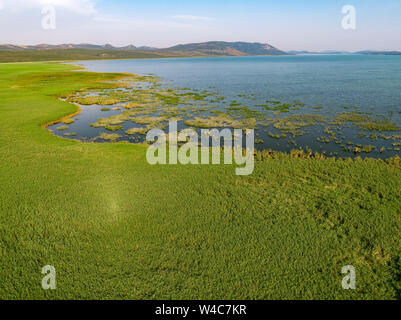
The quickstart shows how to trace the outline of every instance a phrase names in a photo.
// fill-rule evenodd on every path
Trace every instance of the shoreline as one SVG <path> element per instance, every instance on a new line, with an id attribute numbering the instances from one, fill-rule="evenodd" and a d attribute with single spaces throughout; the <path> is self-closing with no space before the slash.
<path id="1" fill-rule="evenodd" d="M 62 100 L 62 98 L 58 97 L 56 98 L 59 99 L 59 100 L 76 106 L 77 110 L 74 112 L 70 114 L 68 114 L 58 119 L 47 122 L 40 125 L 41 127 L 46 129 L 47 127 L 63 122 L 63 120 L 69 119 L 75 116 L 80 114 L 82 111 L 82 109 L 80 105 L 76 103 L 72 103 Z M 66 63 L 58 61 L 54 62 L 53 63 L 72 65 L 71 66 L 76 67 L 77 68 L 66 71 L 68 72 L 72 72 L 81 70 L 83 71 L 94 72 L 92 73 L 102 74 L 100 73 L 91 71 L 87 68 L 82 65 L 70 63 Z M 136 74 L 130 73 L 118 73 L 124 76 L 118 79 L 112 81 L 118 81 L 129 77 L 136 76 Z M 75 91 L 74 92 L 74 93 L 88 89 L 88 87 L 84 87 L 80 89 Z M 102 83 L 102 80 L 98 82 Z"/>

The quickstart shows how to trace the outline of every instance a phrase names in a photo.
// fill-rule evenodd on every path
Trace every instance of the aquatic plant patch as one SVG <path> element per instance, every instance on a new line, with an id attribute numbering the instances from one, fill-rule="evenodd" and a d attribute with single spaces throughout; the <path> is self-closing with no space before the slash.
<path id="1" fill-rule="evenodd" d="M 224 149 L 224 164 L 230 164 L 235 163 L 242 166 L 235 169 L 235 175 L 251 175 L 254 169 L 254 130 L 245 129 L 245 137 L 246 145 L 243 147 L 243 129 L 237 129 L 233 131 L 228 129 L 224 129 L 220 131 L 216 129 L 202 129 L 199 137 L 197 130 L 187 128 L 178 132 L 177 122 L 169 121 L 168 134 L 159 129 L 152 129 L 147 132 L 146 139 L 150 144 L 147 150 L 146 157 L 149 164 L 154 165 L 159 164 L 163 165 L 167 164 L 181 164 L 185 165 L 189 164 L 196 165 L 200 164 L 204 165 L 210 163 L 215 165 L 221 163 L 221 149 Z M 178 147 L 178 142 L 185 142 L 185 143 Z M 223 138 L 223 146 L 220 145 Z M 168 146 L 168 158 L 167 155 L 167 144 Z"/>

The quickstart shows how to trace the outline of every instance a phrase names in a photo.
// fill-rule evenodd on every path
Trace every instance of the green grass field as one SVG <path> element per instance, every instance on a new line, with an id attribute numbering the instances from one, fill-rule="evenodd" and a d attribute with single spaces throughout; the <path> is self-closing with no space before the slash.
<path id="1" fill-rule="evenodd" d="M 77 111 L 77 106 L 56 99 L 69 92 L 85 87 L 107 86 L 98 81 L 118 79 L 123 75 L 71 71 L 72 66 L 54 63 L 0 64 L 0 299 L 9 299 L 273 299 L 401 299 L 401 170 L 398 158 L 390 161 L 372 160 L 301 159 L 282 154 L 255 163 L 255 172 L 249 176 L 235 176 L 235 166 L 222 165 L 192 166 L 150 166 L 145 159 L 146 148 L 141 145 L 114 143 L 99 144 L 78 142 L 53 136 L 40 125 Z M 41 287 L 43 265 L 53 265 L 57 272 L 57 289 L 44 291 Z M 341 268 L 345 265 L 353 265 L 357 271 L 356 290 L 343 290 Z"/>
<path id="2" fill-rule="evenodd" d="M 0 50 L 0 63 L 11 62 L 28 62 L 51 61 L 80 60 L 96 60 L 119 59 L 132 59 L 155 58 L 178 57 L 187 57 L 194 56 L 194 53 L 188 52 L 177 52 L 165 50 L 156 51 L 126 50 L 111 50 L 89 49 L 50 49 L 46 50 L 23 50 L 19 51 L 13 50 Z M 196 53 L 199 55 L 206 55 L 204 54 Z"/>

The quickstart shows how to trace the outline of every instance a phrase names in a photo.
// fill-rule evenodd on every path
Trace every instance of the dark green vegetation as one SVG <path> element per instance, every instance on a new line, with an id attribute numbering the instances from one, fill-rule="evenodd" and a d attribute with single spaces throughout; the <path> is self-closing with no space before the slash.
<path id="1" fill-rule="evenodd" d="M 82 88 L 100 90 L 113 84 L 100 82 L 118 79 L 124 75 L 69 71 L 73 67 L 54 63 L 0 64 L 0 298 L 5 299 L 17 298 L 140 299 L 173 298 L 260 299 L 264 298 L 333 299 L 401 299 L 400 277 L 401 273 L 401 170 L 399 157 L 386 161 L 369 159 L 343 160 L 328 159 L 318 155 L 312 158 L 307 154 L 295 151 L 290 155 L 270 152 L 258 153 L 254 174 L 244 177 L 235 176 L 233 165 L 195 166 L 150 166 L 145 159 L 146 148 L 141 145 L 117 143 L 83 143 L 53 136 L 40 126 L 77 111 L 77 106 L 57 99 Z M 57 289 L 52 291 L 41 290 L 41 268 L 48 264 L 54 265 L 57 271 Z M 341 286 L 341 268 L 349 263 L 356 267 L 357 273 L 356 290 L 343 290 Z M 113 140 L 117 134 L 110 132 L 107 138 Z"/>
<path id="2" fill-rule="evenodd" d="M 125 50 L 76 49 L 50 49 L 46 50 L 34 50 L 12 51 L 7 50 L 3 51 L 0 51 L 0 62 L 20 62 L 43 61 L 54 61 L 77 60 L 93 60 L 116 59 L 131 59 L 154 58 L 179 57 L 184 57 L 193 56 L 190 54 L 186 54 L 178 52 L 167 52 L 132 50 L 131 51 Z"/>

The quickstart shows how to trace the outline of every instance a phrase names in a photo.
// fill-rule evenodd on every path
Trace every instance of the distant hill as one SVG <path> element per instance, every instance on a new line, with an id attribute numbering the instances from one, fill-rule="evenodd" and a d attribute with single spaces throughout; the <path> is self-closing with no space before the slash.
<path id="1" fill-rule="evenodd" d="M 167 48 L 160 49 L 146 46 L 138 47 L 131 45 L 120 47 L 116 47 L 109 44 L 102 45 L 84 44 L 70 44 L 50 45 L 46 44 L 32 45 L 27 46 L 23 45 L 12 45 L 8 44 L 0 45 L 0 51 L 4 51 L 51 50 L 74 49 L 101 50 L 136 51 L 134 50 L 149 51 L 155 51 L 167 53 L 177 52 L 186 53 L 192 56 L 196 55 L 203 56 L 236 56 L 259 55 L 284 55 L 286 53 L 268 44 L 241 42 L 235 42 L 213 41 L 213 42 L 182 44 Z"/>
<path id="2" fill-rule="evenodd" d="M 297 55 L 302 54 L 319 55 L 326 55 L 330 54 L 331 55 L 352 54 L 351 52 L 343 51 L 324 51 L 314 52 L 303 50 L 305 51 L 288 51 L 289 54 Z"/>
<path id="3" fill-rule="evenodd" d="M 138 48 L 133 45 L 129 45 L 124 47 L 115 47 L 109 44 L 102 45 L 84 44 L 70 44 L 50 45 L 46 44 L 32 45 L 20 45 L 0 44 L 0 50 L 15 51 L 38 50 L 45 50 L 68 49 L 77 49 L 100 50 L 135 50 Z"/>
<path id="4" fill-rule="evenodd" d="M 236 56 L 259 55 L 283 55 L 288 54 L 268 44 L 259 43 L 237 42 L 212 41 L 210 42 L 199 43 L 183 44 L 174 46 L 165 50 L 179 51 L 184 52 L 197 52 L 208 55 L 223 55 Z"/>
<path id="5" fill-rule="evenodd" d="M 362 51 L 356 52 L 356 54 L 373 55 L 401 55 L 401 52 L 399 51 L 375 51 L 365 50 L 367 51 Z"/>
<path id="6" fill-rule="evenodd" d="M 246 56 L 279 55 L 286 55 L 287 53 L 276 48 L 268 44 L 240 42 L 231 42 L 215 41 L 211 42 L 186 44 L 177 45 L 169 48 L 156 48 L 145 46 L 138 47 L 131 45 L 120 47 L 116 47 L 109 44 L 102 45 L 88 44 L 69 44 L 51 45 L 47 44 L 29 45 L 0 44 L 0 62 L 17 62 L 40 61 L 90 60 L 103 59 L 125 59 L 148 58 L 184 57 L 233 56 Z"/>
<path id="7" fill-rule="evenodd" d="M 373 55 L 401 55 L 401 51 L 376 51 L 368 50 L 355 52 L 341 51 L 326 51 L 314 52 L 308 51 L 304 50 L 306 51 L 288 51 L 288 54 L 297 55 L 308 54 L 313 55 L 338 54 L 336 55 L 347 54 L 354 54 Z"/>

